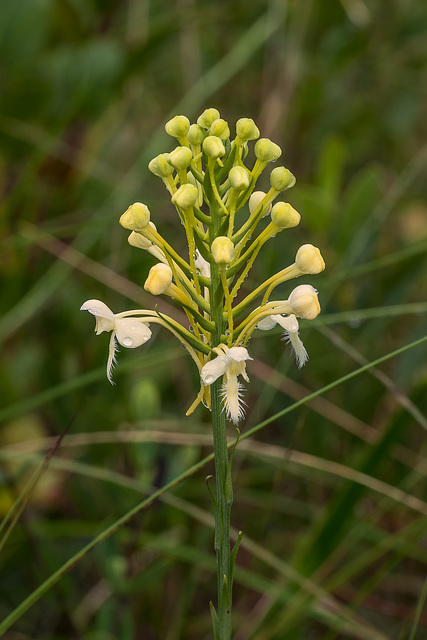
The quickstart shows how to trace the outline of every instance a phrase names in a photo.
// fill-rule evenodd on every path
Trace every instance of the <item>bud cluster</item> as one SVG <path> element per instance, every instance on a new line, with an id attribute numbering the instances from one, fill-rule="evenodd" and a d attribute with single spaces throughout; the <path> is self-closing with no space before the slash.
<path id="1" fill-rule="evenodd" d="M 120 224 L 130 232 L 129 244 L 147 251 L 158 261 L 150 270 L 144 285 L 145 290 L 156 296 L 166 294 L 182 306 L 188 318 L 189 329 L 163 314 L 148 310 L 137 310 L 114 315 L 110 310 L 103 317 L 103 330 L 111 330 L 109 366 L 110 379 L 118 328 L 150 335 L 148 324 L 157 323 L 167 328 L 185 345 L 200 371 L 201 389 L 189 412 L 200 402 L 210 407 L 212 388 L 217 393 L 216 381 L 220 379 L 225 410 L 229 419 L 237 423 L 243 414 L 239 376 L 247 380 L 245 361 L 251 360 L 246 348 L 254 330 L 271 328 L 277 324 L 282 326 L 301 366 L 308 357 L 299 337 L 297 318 L 311 320 L 319 314 L 320 308 L 316 290 L 307 283 L 295 288 L 284 301 L 269 301 L 275 287 L 292 278 L 321 272 L 325 265 L 319 250 L 309 243 L 301 246 L 293 263 L 241 298 L 239 303 L 234 302 L 260 250 L 280 232 L 298 226 L 301 216 L 283 197 L 284 192 L 295 185 L 295 178 L 285 166 L 277 166 L 271 171 L 269 179 L 270 187 L 266 192 L 256 189 L 258 178 L 270 163 L 278 160 L 282 154 L 281 148 L 271 140 L 260 137 L 259 129 L 251 118 L 242 118 L 236 122 L 234 138 L 228 124 L 215 108 L 205 110 L 193 124 L 183 115 L 175 116 L 165 126 L 166 133 L 178 143 L 170 152 L 161 153 L 149 163 L 149 170 L 163 181 L 185 230 L 188 246 L 188 255 L 182 255 L 156 230 L 146 204 L 135 203 L 120 217 Z M 249 145 L 253 140 L 255 160 L 252 166 L 245 165 Z M 83 307 L 97 317 L 100 305 L 90 303 Z M 129 347 L 142 343 L 139 337 Z"/>

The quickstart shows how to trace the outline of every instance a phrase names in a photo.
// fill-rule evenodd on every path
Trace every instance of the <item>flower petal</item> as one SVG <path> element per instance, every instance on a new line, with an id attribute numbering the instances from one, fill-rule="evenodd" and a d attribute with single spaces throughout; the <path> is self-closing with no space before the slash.
<path id="1" fill-rule="evenodd" d="M 150 339 L 152 333 L 147 324 L 140 321 L 140 320 L 133 318 L 120 318 L 115 321 L 116 331 L 116 336 L 119 343 L 126 348 L 135 348 L 141 346 Z"/>
<path id="2" fill-rule="evenodd" d="M 275 316 L 277 322 L 286 332 L 291 333 L 297 333 L 299 329 L 298 321 L 295 315 L 293 314 L 287 316 Z"/>
<path id="3" fill-rule="evenodd" d="M 257 328 L 261 330 L 269 330 L 275 327 L 277 323 L 278 322 L 279 322 L 278 318 L 281 318 L 281 316 L 275 315 L 270 315 L 260 320 L 257 325 Z"/>
<path id="4" fill-rule="evenodd" d="M 114 314 L 109 308 L 106 304 L 99 300 L 94 299 L 90 299 L 83 304 L 80 308 L 80 310 L 86 310 L 95 316 L 104 318 L 114 320 Z"/>
<path id="5" fill-rule="evenodd" d="M 201 378 L 204 385 L 210 385 L 214 382 L 221 376 L 225 373 L 227 361 L 226 360 L 226 356 L 219 356 L 216 358 L 208 362 L 202 367 L 201 372 Z"/>
<path id="6" fill-rule="evenodd" d="M 227 352 L 225 356 L 226 360 L 233 360 L 237 362 L 241 362 L 247 360 L 252 360 L 246 348 L 242 347 L 231 347 Z"/>
<path id="7" fill-rule="evenodd" d="M 93 299 L 87 301 L 81 306 L 80 310 L 86 310 L 96 317 L 95 333 L 98 335 L 104 331 L 110 331 L 114 330 L 115 324 L 115 315 L 106 304 L 101 301 Z"/>

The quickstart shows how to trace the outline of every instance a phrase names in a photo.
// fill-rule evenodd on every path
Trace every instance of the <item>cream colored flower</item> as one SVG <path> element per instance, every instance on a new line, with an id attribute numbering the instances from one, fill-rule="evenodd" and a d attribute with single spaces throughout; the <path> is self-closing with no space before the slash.
<path id="1" fill-rule="evenodd" d="M 288 316 L 278 315 L 271 315 L 259 321 L 257 327 L 262 330 L 267 330 L 271 329 L 278 324 L 284 329 L 283 339 L 287 341 L 291 346 L 295 355 L 298 367 L 300 368 L 304 365 L 308 358 L 307 352 L 299 336 L 299 327 L 296 315 L 292 314 Z"/>
<path id="2" fill-rule="evenodd" d="M 247 349 L 243 347 L 231 347 L 229 350 L 224 344 L 223 349 L 225 353 L 206 363 L 201 370 L 201 378 L 204 385 L 210 385 L 223 375 L 224 379 L 222 390 L 222 396 L 227 418 L 237 424 L 244 415 L 242 398 L 243 386 L 238 380 L 238 375 L 241 375 L 245 381 L 250 382 L 247 375 L 245 361 L 252 360 L 248 353 Z"/>
<path id="3" fill-rule="evenodd" d="M 152 334 L 148 324 L 141 319 L 132 317 L 122 317 L 122 314 L 114 314 L 105 303 L 95 299 L 92 299 L 85 302 L 80 309 L 89 311 L 95 318 L 96 322 L 95 327 L 95 331 L 97 335 L 105 331 L 112 332 L 109 348 L 109 355 L 107 365 L 107 377 L 110 383 L 114 384 L 112 380 L 112 370 L 115 363 L 115 353 L 117 348 L 116 341 L 123 346 L 127 348 L 135 348 L 141 346 L 150 339 Z"/>

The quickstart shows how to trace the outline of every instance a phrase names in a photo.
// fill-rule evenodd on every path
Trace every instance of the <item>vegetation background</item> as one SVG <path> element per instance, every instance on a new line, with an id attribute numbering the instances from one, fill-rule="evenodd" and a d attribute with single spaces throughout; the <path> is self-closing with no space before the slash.
<path id="1" fill-rule="evenodd" d="M 427 202 L 426 198 L 427 4 L 418 0 L 215 0 L 21 0 L 0 2 L 0 86 L 1 292 L 0 305 L 1 471 L 0 510 L 4 516 L 59 435 L 70 428 L 1 550 L 0 611 L 1 621 L 74 554 L 152 492 L 183 473 L 211 451 L 208 413 L 200 408 L 191 418 L 183 417 L 199 386 L 193 364 L 169 334 L 160 332 L 141 351 L 121 351 L 113 388 L 105 378 L 108 337 L 93 335 L 93 319 L 78 309 L 89 298 L 103 299 L 115 311 L 154 304 L 141 287 L 153 259 L 127 245 L 127 234 L 117 225 L 118 216 L 135 200 L 147 203 L 160 230 L 184 250 L 185 238 L 163 186 L 146 168 L 150 158 L 175 146 L 162 127 L 172 115 L 185 113 L 193 122 L 205 107 L 216 106 L 232 127 L 238 117 L 253 117 L 263 134 L 283 146 L 283 161 L 298 178 L 289 198 L 302 215 L 301 227 L 270 241 L 247 284 L 248 289 L 292 261 L 296 248 L 307 241 L 320 247 L 328 265 L 325 273 L 309 280 L 320 292 L 322 315 L 301 327 L 310 362 L 299 372 L 278 333 L 253 339 L 244 431 L 370 362 L 426 336 Z M 232 523 L 244 532 L 236 576 L 234 608 L 235 640 L 425 639 L 427 615 L 423 608 L 427 561 L 426 428 L 426 346 L 425 342 L 327 390 L 277 419 L 237 449 L 234 460 L 235 500 Z M 212 510 L 204 479 L 213 469 L 211 462 L 134 517 L 79 562 L 2 635 L 11 640 L 152 640 L 211 639 L 208 602 L 215 594 Z"/>

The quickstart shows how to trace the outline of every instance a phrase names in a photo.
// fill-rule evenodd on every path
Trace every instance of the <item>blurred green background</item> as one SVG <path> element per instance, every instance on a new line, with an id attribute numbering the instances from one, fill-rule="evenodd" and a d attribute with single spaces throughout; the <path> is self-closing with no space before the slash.
<path id="1" fill-rule="evenodd" d="M 414 0 L 253 0 L 19 0 L 0 3 L 0 166 L 1 216 L 0 511 L 4 515 L 57 435 L 70 429 L 0 554 L 0 620 L 71 556 L 133 506 L 211 452 L 209 414 L 200 407 L 189 419 L 183 416 L 199 388 L 194 365 L 170 335 L 160 331 L 142 350 L 121 352 L 112 388 L 105 378 L 108 336 L 94 337 L 92 318 L 78 310 L 87 298 L 101 298 L 115 311 L 154 304 L 141 286 L 154 259 L 129 246 L 117 218 L 135 200 L 146 202 L 160 231 L 183 251 L 186 239 L 163 186 L 146 168 L 150 158 L 175 146 L 162 127 L 171 116 L 184 113 L 194 122 L 205 107 L 216 106 L 232 128 L 239 117 L 253 117 L 262 133 L 283 147 L 283 162 L 298 178 L 289 200 L 303 215 L 300 227 L 271 241 L 245 284 L 249 289 L 292 261 L 296 248 L 307 241 L 320 247 L 328 265 L 324 274 L 306 280 L 318 288 L 323 312 L 316 321 L 301 324 L 301 333 L 311 359 L 299 373 L 278 333 L 259 336 L 252 342 L 245 430 L 365 364 L 426 335 L 427 253 L 427 3 Z M 235 452 L 234 464 L 235 500 L 232 523 L 244 532 L 245 543 L 239 552 L 234 601 L 235 640 L 424 639 L 427 629 L 422 593 L 427 568 L 426 416 L 426 343 L 344 383 L 274 422 Z M 208 601 L 215 598 L 212 510 L 204 479 L 213 470 L 210 464 L 141 513 L 94 550 L 21 617 L 5 635 L 11 640 L 112 640 L 197 640 L 211 638 Z M 294 572 L 311 580 L 298 588 Z"/>

